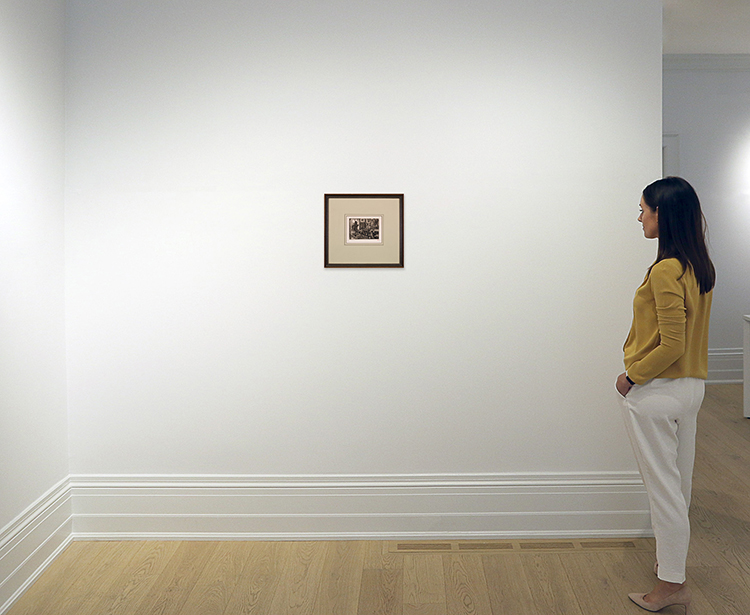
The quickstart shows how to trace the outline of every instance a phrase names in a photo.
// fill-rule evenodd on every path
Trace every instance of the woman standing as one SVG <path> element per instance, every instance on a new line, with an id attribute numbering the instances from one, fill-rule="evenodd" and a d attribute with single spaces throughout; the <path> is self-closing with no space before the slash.
<path id="1" fill-rule="evenodd" d="M 684 605 L 687 615 L 692 593 L 686 585 L 685 571 L 690 535 L 688 512 L 690 504 L 697 415 L 703 399 L 707 367 L 708 330 L 715 271 L 706 247 L 704 219 L 697 194 L 687 180 L 668 176 L 647 186 L 642 195 L 640 220 L 646 238 L 658 238 L 657 257 L 635 295 L 632 326 L 624 347 L 625 372 L 618 377 L 615 387 L 622 396 L 625 422 L 649 499 L 657 552 L 656 571 L 659 581 L 648 594 L 630 594 L 630 599 L 644 609 L 654 612 L 671 605 Z"/>

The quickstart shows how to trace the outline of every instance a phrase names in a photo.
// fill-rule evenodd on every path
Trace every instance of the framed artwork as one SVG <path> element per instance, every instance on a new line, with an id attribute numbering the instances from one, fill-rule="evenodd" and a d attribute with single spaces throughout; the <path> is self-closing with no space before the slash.
<path id="1" fill-rule="evenodd" d="M 324 267 L 404 267 L 404 194 L 326 194 L 324 201 Z"/>

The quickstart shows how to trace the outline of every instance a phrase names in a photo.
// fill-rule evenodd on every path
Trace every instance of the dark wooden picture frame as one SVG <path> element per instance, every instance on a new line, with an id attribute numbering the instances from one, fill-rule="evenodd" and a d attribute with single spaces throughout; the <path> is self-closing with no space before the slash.
<path id="1" fill-rule="evenodd" d="M 324 194 L 324 267 L 339 267 L 404 268 L 404 194 Z"/>

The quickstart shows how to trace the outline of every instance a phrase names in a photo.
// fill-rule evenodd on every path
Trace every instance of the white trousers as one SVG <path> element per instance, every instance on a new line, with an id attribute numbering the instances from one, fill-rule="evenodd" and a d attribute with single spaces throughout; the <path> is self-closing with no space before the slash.
<path id="1" fill-rule="evenodd" d="M 655 379 L 643 385 L 634 385 L 623 400 L 623 413 L 626 426 L 650 503 L 652 526 L 656 540 L 659 579 L 675 583 L 684 583 L 686 579 L 685 570 L 690 537 L 688 511 L 690 506 L 694 460 L 697 417 L 705 392 L 705 381 L 693 378 Z"/>

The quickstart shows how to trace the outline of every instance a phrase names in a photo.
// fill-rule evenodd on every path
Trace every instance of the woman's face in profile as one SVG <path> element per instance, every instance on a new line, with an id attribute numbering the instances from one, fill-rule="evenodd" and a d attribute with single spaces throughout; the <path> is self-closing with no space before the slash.
<path id="1" fill-rule="evenodd" d="M 658 213 L 656 210 L 652 210 L 644 201 L 643 197 L 641 197 L 640 204 L 641 212 L 637 220 L 642 223 L 644 235 L 647 239 L 651 239 L 658 238 L 659 231 L 658 224 Z"/>

